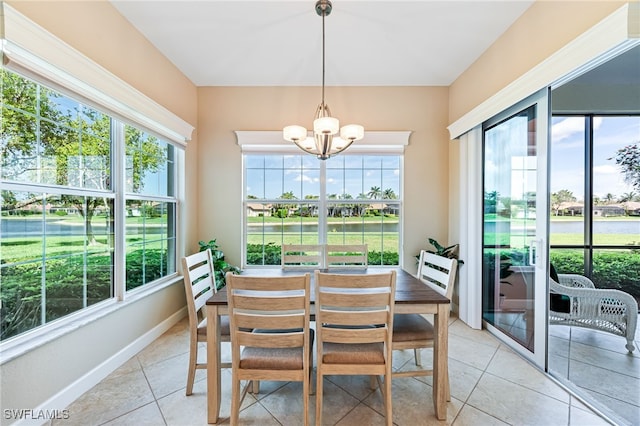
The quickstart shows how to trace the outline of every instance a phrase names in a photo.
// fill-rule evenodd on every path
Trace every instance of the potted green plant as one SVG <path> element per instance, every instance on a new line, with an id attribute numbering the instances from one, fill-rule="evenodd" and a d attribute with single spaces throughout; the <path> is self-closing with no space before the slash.
<path id="1" fill-rule="evenodd" d="M 444 257 L 448 258 L 452 258 L 458 260 L 458 265 L 464 264 L 463 260 L 458 259 L 458 250 L 459 244 L 455 244 L 447 247 L 440 244 L 439 242 L 432 238 L 428 238 L 429 243 L 435 248 L 431 250 L 426 250 L 427 252 L 435 254 Z M 419 254 L 415 256 L 418 261 L 420 256 Z"/>
<path id="2" fill-rule="evenodd" d="M 231 272 L 235 274 L 240 274 L 241 272 L 240 268 L 232 265 L 225 261 L 225 257 L 223 251 L 219 249 L 216 239 L 212 239 L 207 242 L 199 241 L 200 251 L 211 250 L 212 258 L 214 266 L 215 280 L 217 289 L 224 287 L 226 283 L 225 277 L 227 272 Z"/>

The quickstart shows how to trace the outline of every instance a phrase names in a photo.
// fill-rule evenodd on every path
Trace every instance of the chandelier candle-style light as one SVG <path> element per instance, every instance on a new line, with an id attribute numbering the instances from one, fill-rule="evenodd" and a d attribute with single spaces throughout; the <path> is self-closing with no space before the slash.
<path id="1" fill-rule="evenodd" d="M 298 125 L 286 126 L 283 130 L 283 136 L 285 140 L 293 142 L 300 148 L 306 152 L 317 156 L 318 159 L 325 160 L 345 150 L 355 141 L 364 138 L 364 129 L 362 125 L 352 124 L 344 126 L 340 129 L 339 120 L 332 116 L 329 108 L 325 101 L 325 31 L 324 18 L 332 12 L 332 3 L 328 0 L 317 0 L 315 7 L 317 14 L 322 17 L 322 99 L 316 110 L 313 126 L 313 137 L 308 137 L 306 128 Z M 339 132 L 341 136 L 335 136 Z"/>

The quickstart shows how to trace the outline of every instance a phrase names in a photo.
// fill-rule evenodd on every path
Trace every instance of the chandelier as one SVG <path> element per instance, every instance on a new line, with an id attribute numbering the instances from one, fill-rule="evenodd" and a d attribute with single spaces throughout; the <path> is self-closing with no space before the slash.
<path id="1" fill-rule="evenodd" d="M 284 139 L 294 143 L 301 149 L 310 154 L 316 155 L 318 159 L 324 160 L 347 149 L 354 141 L 362 139 L 364 135 L 364 130 L 363 126 L 355 124 L 346 125 L 340 128 L 338 119 L 332 116 L 329 108 L 325 101 L 325 30 L 324 19 L 332 12 L 332 3 L 328 0 L 317 0 L 315 7 L 316 13 L 322 17 L 322 99 L 316 110 L 313 126 L 313 137 L 308 137 L 307 128 L 297 125 L 284 126 L 283 133 Z"/>

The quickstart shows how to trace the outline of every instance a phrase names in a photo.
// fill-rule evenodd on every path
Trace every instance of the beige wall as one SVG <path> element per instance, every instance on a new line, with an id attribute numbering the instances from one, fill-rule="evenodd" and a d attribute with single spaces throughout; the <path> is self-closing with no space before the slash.
<path id="1" fill-rule="evenodd" d="M 416 269 L 413 255 L 426 246 L 428 236 L 444 242 L 447 238 L 448 196 L 448 134 L 446 130 L 448 107 L 447 103 L 448 91 L 447 87 L 327 87 L 325 97 L 333 113 L 342 123 L 355 122 L 361 124 L 368 130 L 412 130 L 409 145 L 406 149 L 404 175 L 404 267 L 410 270 Z M 321 96 L 319 87 L 204 87 L 198 89 L 198 126 L 201 146 L 198 161 L 200 180 L 208 184 L 200 186 L 199 201 L 199 238 L 205 240 L 216 238 L 231 263 L 239 264 L 241 259 L 241 176 L 241 153 L 233 130 L 277 130 L 288 124 L 301 124 L 311 128 L 312 118 Z"/>
<path id="2" fill-rule="evenodd" d="M 185 305 L 183 284 L 179 282 L 150 296 L 127 304 L 120 309 L 76 329 L 0 366 L 0 397 L 2 408 L 34 409 L 84 376 L 175 314 L 181 313 Z M 196 124 L 197 93 L 195 86 L 141 36 L 106 0 L 83 2 L 49 1 L 11 1 L 7 3 L 26 16 L 189 123 Z M 188 209 L 183 217 L 188 238 L 187 246 L 197 246 L 195 225 L 196 209 Z M 190 166 L 187 170 L 187 204 L 193 203 L 197 188 L 196 169 Z M 195 133 L 186 153 L 187 162 L 194 163 L 197 156 L 197 141 Z M 0 421 L 3 425 L 9 422 L 3 417 Z"/>
<path id="3" fill-rule="evenodd" d="M 449 110 L 449 122 L 452 123 L 481 103 L 489 98 L 607 16 L 628 2 L 611 0 L 595 1 L 537 1 L 486 51 L 450 86 Z"/>

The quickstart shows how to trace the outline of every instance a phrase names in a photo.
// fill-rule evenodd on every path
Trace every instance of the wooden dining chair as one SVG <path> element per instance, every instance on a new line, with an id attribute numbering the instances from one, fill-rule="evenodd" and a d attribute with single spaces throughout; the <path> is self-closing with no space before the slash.
<path id="1" fill-rule="evenodd" d="M 320 244 L 282 244 L 281 253 L 281 265 L 283 269 L 317 268 L 321 268 L 324 258 L 324 246 Z"/>
<path id="2" fill-rule="evenodd" d="M 393 350 L 414 349 L 415 365 L 422 367 L 420 353 L 421 348 L 433 348 L 435 335 L 433 325 L 420 314 L 395 314 L 393 326 Z M 457 267 L 457 260 L 444 257 L 421 250 L 417 276 L 424 284 L 450 299 L 452 297 Z M 392 376 L 397 377 L 428 376 L 433 375 L 433 369 L 418 369 L 403 371 L 395 371 Z M 449 381 L 446 376 L 445 389 L 448 399 L 450 398 Z"/>
<path id="3" fill-rule="evenodd" d="M 316 425 L 322 425 L 323 397 L 323 376 L 328 375 L 361 375 L 376 376 L 384 400 L 386 421 L 387 426 L 392 424 L 392 396 L 391 392 L 392 336 L 396 275 L 395 271 L 377 274 L 334 274 L 315 271 L 315 300 L 317 347 L 316 368 L 317 372 L 316 391 Z M 380 380 L 380 376 L 384 376 L 384 384 Z"/>
<path id="4" fill-rule="evenodd" d="M 232 391 L 231 426 L 238 423 L 240 406 L 253 381 L 265 380 L 278 381 L 300 381 L 303 385 L 303 424 L 308 426 L 308 406 L 310 393 L 313 335 L 310 326 L 310 274 L 282 277 L 250 277 L 228 273 L 226 279 L 231 331 L 232 359 Z M 243 380 L 247 382 L 241 393 L 241 384 Z"/>
<path id="5" fill-rule="evenodd" d="M 367 244 L 351 244 L 347 245 L 333 244 L 327 244 L 325 247 L 325 268 L 361 268 L 366 269 L 368 265 L 368 248 Z"/>
<path id="6" fill-rule="evenodd" d="M 189 322 L 189 337 L 190 343 L 188 372 L 186 390 L 186 396 L 191 395 L 195 376 L 196 369 L 206 369 L 206 363 L 198 363 L 198 342 L 207 342 L 207 330 L 205 312 L 205 303 L 217 290 L 215 282 L 214 266 L 210 249 L 203 251 L 182 258 L 182 264 Z M 221 337 L 221 342 L 230 342 L 229 316 L 220 317 Z M 222 363 L 221 368 L 230 368 L 232 363 Z"/>

